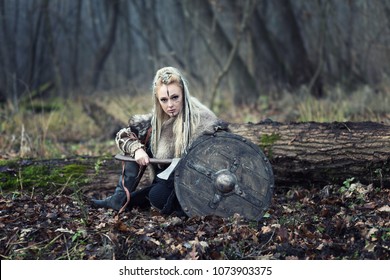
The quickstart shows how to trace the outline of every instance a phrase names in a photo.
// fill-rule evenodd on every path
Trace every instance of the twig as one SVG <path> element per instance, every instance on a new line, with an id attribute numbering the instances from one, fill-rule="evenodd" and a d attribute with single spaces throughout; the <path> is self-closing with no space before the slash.
<path id="1" fill-rule="evenodd" d="M 72 260 L 70 258 L 69 249 L 68 251 L 67 241 L 65 235 L 63 236 L 64 238 L 64 243 L 66 248 L 66 252 L 67 254 L 68 260 Z"/>

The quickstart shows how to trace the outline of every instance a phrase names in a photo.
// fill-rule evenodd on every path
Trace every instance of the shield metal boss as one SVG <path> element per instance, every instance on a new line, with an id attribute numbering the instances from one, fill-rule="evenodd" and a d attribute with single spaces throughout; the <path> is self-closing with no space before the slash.
<path id="1" fill-rule="evenodd" d="M 190 217 L 196 216 L 215 215 L 223 217 L 228 217 L 237 213 L 250 220 L 260 220 L 270 205 L 274 186 L 274 178 L 271 164 L 259 147 L 243 137 L 227 132 L 219 132 L 212 135 L 203 135 L 194 142 L 181 160 L 175 171 L 175 191 L 178 199 L 185 213 Z"/>

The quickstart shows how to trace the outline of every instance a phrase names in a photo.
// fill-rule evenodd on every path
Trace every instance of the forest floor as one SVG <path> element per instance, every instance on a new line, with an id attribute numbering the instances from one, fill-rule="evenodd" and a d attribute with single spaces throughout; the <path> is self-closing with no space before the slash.
<path id="1" fill-rule="evenodd" d="M 141 210 L 137 209 L 117 215 L 116 211 L 91 208 L 90 198 L 109 195 L 114 188 L 95 180 L 83 187 L 68 187 L 52 192 L 39 188 L 33 190 L 7 193 L 3 192 L 0 198 L 0 259 L 30 259 L 34 260 L 69 259 L 200 259 L 307 259 L 311 260 L 356 259 L 384 260 L 390 258 L 390 208 L 389 203 L 390 189 L 371 185 L 362 185 L 351 178 L 339 186 L 333 185 L 308 188 L 299 187 L 281 188 L 276 187 L 270 207 L 260 222 L 249 221 L 237 215 L 229 218 L 222 218 L 213 216 L 185 218 L 174 215 L 164 216 L 152 209 Z M 144 178 L 140 185 L 145 185 L 148 178 Z M 113 183 L 118 178 L 111 174 Z"/>
<path id="2" fill-rule="evenodd" d="M 91 197 L 103 197 L 112 193 L 118 179 L 120 165 L 112 160 L 100 159 L 102 155 L 112 157 L 116 152 L 112 139 L 112 121 L 95 106 L 92 111 L 103 118 L 102 123 L 94 123 L 81 112 L 90 110 L 84 104 L 73 104 L 56 100 L 51 110 L 42 107 L 14 113 L 11 109 L 1 111 L 2 124 L 0 168 L 0 260 L 97 259 L 307 259 L 311 260 L 352 259 L 384 260 L 390 258 L 390 187 L 370 184 L 364 185 L 350 177 L 334 185 L 275 187 L 271 205 L 261 221 L 255 222 L 236 215 L 227 219 L 214 216 L 184 218 L 173 215 L 164 216 L 152 209 L 124 212 L 119 216 L 112 210 L 92 208 L 90 202 Z M 275 102 L 265 99 L 258 112 L 252 113 L 251 109 L 237 110 L 234 117 L 232 111 L 225 110 L 224 119 L 240 122 L 259 121 L 269 117 L 276 121 L 316 121 L 371 120 L 389 124 L 388 95 L 368 108 L 371 94 L 362 94 L 359 103 L 355 94 L 355 103 L 327 99 L 319 101 L 304 99 L 299 102 L 288 96 Z M 78 175 L 82 179 L 73 181 L 74 177 L 58 172 L 55 185 L 53 177 L 48 177 L 48 184 L 16 180 L 17 187 L 10 190 L 5 189 L 1 176 L 7 174 L 22 179 L 21 166 L 30 164 L 22 156 L 36 158 L 60 158 L 65 161 L 75 156 L 91 156 L 96 158 L 92 165 L 93 172 Z M 121 112 L 120 120 L 124 123 L 128 115 L 139 112 L 120 110 L 122 104 L 132 104 L 127 100 L 117 99 L 117 105 L 102 100 L 99 105 L 106 104 L 114 112 Z M 23 161 L 20 166 L 8 165 L 15 158 Z M 108 164 L 115 169 L 111 172 L 101 172 Z M 139 111 L 145 112 L 147 107 L 138 107 Z M 147 184 L 147 175 L 140 186 Z M 341 119 L 329 119 L 330 115 Z M 69 172 L 73 163 L 69 160 Z"/>

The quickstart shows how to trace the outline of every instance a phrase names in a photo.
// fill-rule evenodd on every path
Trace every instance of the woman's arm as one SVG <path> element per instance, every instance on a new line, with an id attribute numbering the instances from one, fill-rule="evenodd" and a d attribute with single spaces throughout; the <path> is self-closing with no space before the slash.
<path id="1" fill-rule="evenodd" d="M 152 114 L 148 114 L 146 115 L 136 115 L 129 119 L 129 126 L 120 130 L 115 137 L 115 141 L 117 146 L 119 150 L 126 154 L 128 154 L 132 157 L 134 157 L 137 150 L 144 148 L 149 128 L 151 127 L 151 120 Z"/>

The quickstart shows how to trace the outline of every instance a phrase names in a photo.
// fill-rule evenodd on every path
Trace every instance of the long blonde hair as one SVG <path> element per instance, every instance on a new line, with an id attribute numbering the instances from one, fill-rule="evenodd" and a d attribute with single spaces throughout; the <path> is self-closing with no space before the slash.
<path id="1" fill-rule="evenodd" d="M 153 81 L 153 98 L 154 104 L 152 120 L 151 148 L 154 155 L 157 151 L 157 145 L 160 138 L 162 126 L 164 122 L 170 118 L 163 110 L 158 99 L 157 92 L 162 85 L 176 84 L 182 89 L 183 95 L 183 107 L 181 111 L 177 116 L 173 128 L 173 132 L 175 136 L 175 157 L 180 157 L 191 143 L 193 131 L 199 123 L 200 119 L 200 115 L 199 108 L 206 108 L 198 100 L 190 95 L 187 82 L 183 77 L 179 70 L 173 67 L 164 67 L 157 71 Z"/>

